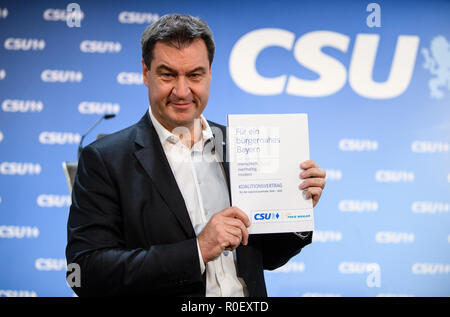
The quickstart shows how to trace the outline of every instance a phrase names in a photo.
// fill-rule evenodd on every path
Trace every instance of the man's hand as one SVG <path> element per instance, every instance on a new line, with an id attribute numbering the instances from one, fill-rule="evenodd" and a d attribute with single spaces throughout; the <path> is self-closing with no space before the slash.
<path id="1" fill-rule="evenodd" d="M 300 189 L 305 191 L 305 198 L 309 200 L 312 196 L 313 202 L 313 206 L 316 205 L 320 198 L 326 182 L 325 180 L 326 174 L 325 170 L 319 168 L 315 162 L 311 160 L 308 160 L 301 163 L 300 168 L 304 170 L 300 174 L 300 178 L 305 180 L 300 184 Z"/>
<path id="2" fill-rule="evenodd" d="M 209 221 L 201 232 L 198 237 L 198 241 L 204 264 L 216 258 L 225 250 L 231 251 L 238 247 L 240 244 L 247 245 L 248 241 L 248 233 L 247 229 L 250 225 L 250 221 L 245 213 L 237 207 L 229 207 L 213 215 Z"/>

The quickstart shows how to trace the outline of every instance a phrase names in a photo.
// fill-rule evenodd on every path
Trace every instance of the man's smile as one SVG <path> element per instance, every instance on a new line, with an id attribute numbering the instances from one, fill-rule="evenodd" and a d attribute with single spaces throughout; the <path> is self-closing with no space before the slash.
<path id="1" fill-rule="evenodd" d="M 193 101 L 180 101 L 174 102 L 170 101 L 166 104 L 169 106 L 179 110 L 185 110 L 189 108 L 194 106 L 195 104 L 195 102 Z"/>

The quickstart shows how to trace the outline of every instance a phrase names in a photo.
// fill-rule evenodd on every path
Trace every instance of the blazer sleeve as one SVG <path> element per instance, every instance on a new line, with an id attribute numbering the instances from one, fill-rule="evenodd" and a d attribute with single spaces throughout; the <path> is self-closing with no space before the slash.
<path id="1" fill-rule="evenodd" d="M 95 146 L 90 145 L 85 147 L 80 158 L 76 177 L 72 193 L 72 203 L 67 225 L 68 239 L 66 250 L 67 264 L 76 263 L 80 266 L 81 280 L 80 287 L 72 287 L 76 294 L 80 296 L 139 295 L 156 294 L 165 295 L 190 294 L 204 288 L 195 239 L 189 239 L 175 243 L 160 245 L 152 245 L 148 249 L 140 248 L 132 249 L 126 248 L 123 227 L 118 186 L 110 175 L 99 150 Z"/>
<path id="2" fill-rule="evenodd" d="M 288 262 L 291 258 L 300 253 L 301 249 L 312 242 L 312 236 L 313 232 L 308 232 L 308 236 L 302 237 L 294 233 L 288 233 L 266 234 L 261 235 L 263 252 L 263 263 L 264 269 L 271 270 L 277 269 Z"/>

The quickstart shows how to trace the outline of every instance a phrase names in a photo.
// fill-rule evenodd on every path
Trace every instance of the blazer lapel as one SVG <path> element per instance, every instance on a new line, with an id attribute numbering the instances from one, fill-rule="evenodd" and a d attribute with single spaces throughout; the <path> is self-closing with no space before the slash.
<path id="1" fill-rule="evenodd" d="M 146 172 L 150 177 L 152 182 L 159 192 L 171 211 L 175 214 L 187 236 L 191 237 L 195 237 L 195 233 L 183 198 L 169 164 L 157 134 L 149 117 L 148 111 L 140 121 L 137 126 L 138 127 L 135 142 L 142 147 L 135 152 L 135 156 Z"/>
<path id="2" fill-rule="evenodd" d="M 223 151 L 220 154 L 222 160 L 221 164 L 223 168 L 225 174 L 227 187 L 228 187 L 228 191 L 230 203 L 231 203 L 230 175 L 229 170 L 229 165 L 227 153 L 227 148 L 226 144 L 227 138 L 226 127 L 217 124 L 211 121 L 208 121 L 213 133 L 214 139 L 214 145 L 215 149 L 220 149 Z M 216 133 L 220 132 L 219 135 Z"/>

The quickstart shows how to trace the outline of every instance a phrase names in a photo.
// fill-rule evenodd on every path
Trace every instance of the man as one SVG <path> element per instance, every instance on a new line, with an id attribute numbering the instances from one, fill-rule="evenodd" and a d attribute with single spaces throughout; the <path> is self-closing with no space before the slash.
<path id="1" fill-rule="evenodd" d="M 211 66 L 214 54 L 214 42 L 210 29 L 203 20 L 189 16 L 168 15 L 162 17 L 146 29 L 142 37 L 142 61 L 144 82 L 148 89 L 150 109 L 138 123 L 128 128 L 105 137 L 85 147 L 81 155 L 74 185 L 68 225 L 68 242 L 66 253 L 68 263 L 77 263 L 81 269 L 81 286 L 73 289 L 79 296 L 134 295 L 230 296 L 267 296 L 263 273 L 264 269 L 275 269 L 285 263 L 312 240 L 312 232 L 296 233 L 249 235 L 247 229 L 251 223 L 245 213 L 237 207 L 230 207 L 227 162 L 222 163 L 217 154 L 222 146 L 215 136 L 225 132 L 224 127 L 205 120 L 202 113 L 207 104 L 211 79 Z M 304 190 L 316 205 L 325 183 L 325 172 L 312 161 L 303 162 L 300 178 L 305 178 L 299 191 Z"/>

